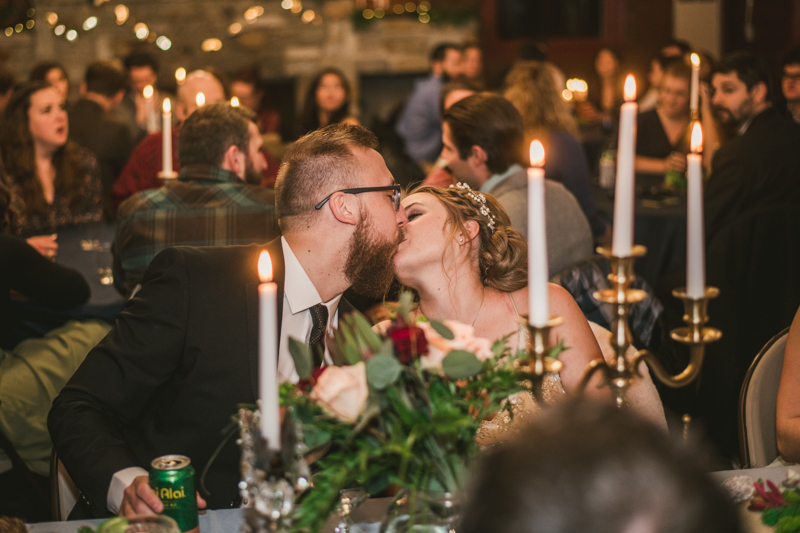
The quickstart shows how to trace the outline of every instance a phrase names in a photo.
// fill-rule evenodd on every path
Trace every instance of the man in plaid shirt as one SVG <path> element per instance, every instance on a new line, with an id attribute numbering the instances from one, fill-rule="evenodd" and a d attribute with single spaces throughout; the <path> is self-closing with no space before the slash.
<path id="1" fill-rule="evenodd" d="M 166 181 L 162 187 L 137 193 L 121 204 L 118 214 L 116 239 L 114 245 L 114 278 L 117 289 L 129 296 L 141 282 L 144 272 L 152 259 L 165 248 L 179 245 L 198 246 L 241 245 L 269 242 L 280 235 L 273 191 L 258 186 L 267 163 L 260 151 L 261 139 L 252 113 L 241 108 L 234 108 L 225 102 L 202 107 L 190 115 L 182 127 L 179 149 L 179 156 L 182 170 L 175 181 Z"/>

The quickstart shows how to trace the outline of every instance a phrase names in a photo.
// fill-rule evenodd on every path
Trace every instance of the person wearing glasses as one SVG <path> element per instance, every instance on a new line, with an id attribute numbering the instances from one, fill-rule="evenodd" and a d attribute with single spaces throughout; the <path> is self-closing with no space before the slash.
<path id="1" fill-rule="evenodd" d="M 145 273 L 141 290 L 131 299 L 112 331 L 91 353 L 55 401 L 47 422 L 57 453 L 85 498 L 72 517 L 161 513 L 163 506 L 148 485 L 147 471 L 152 460 L 167 454 L 187 455 L 195 466 L 198 506 L 216 509 L 239 505 L 239 450 L 233 439 L 224 444 L 213 461 L 209 460 L 223 440 L 221 433 L 240 404 L 254 404 L 258 397 L 259 287 L 258 263 L 261 250 L 269 251 L 278 293 L 278 336 L 261 340 L 278 344 L 278 377 L 283 381 L 298 380 L 288 348 L 289 337 L 312 344 L 319 366 L 331 362 L 322 340 L 327 328 L 337 326 L 339 318 L 352 308 L 340 295 L 350 287 L 365 295 L 384 295 L 393 277 L 391 262 L 407 220 L 400 204 L 400 189 L 376 149 L 378 139 L 365 128 L 339 123 L 314 131 L 294 143 L 284 156 L 275 191 L 282 237 L 264 245 L 168 248 L 155 257 Z"/>
<path id="2" fill-rule="evenodd" d="M 795 47 L 788 52 L 784 57 L 783 62 L 783 69 L 781 81 L 781 87 L 786 107 L 786 114 L 796 122 L 800 124 L 800 47 Z"/>

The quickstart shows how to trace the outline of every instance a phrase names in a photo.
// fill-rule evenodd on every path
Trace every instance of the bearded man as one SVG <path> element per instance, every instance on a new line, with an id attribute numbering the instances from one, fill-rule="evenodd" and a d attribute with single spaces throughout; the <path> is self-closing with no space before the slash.
<path id="1" fill-rule="evenodd" d="M 279 224 L 284 236 L 265 245 L 194 248 L 170 248 L 157 255 L 145 273 L 143 286 L 117 320 L 116 327 L 91 353 L 55 401 L 47 421 L 56 451 L 82 494 L 84 506 L 93 515 L 158 513 L 164 507 L 148 485 L 147 470 L 152 459 L 169 453 L 189 456 L 199 476 L 198 506 L 218 509 L 238 505 L 239 450 L 231 438 L 205 473 L 205 491 L 199 478 L 222 439 L 221 432 L 240 403 L 254 403 L 258 397 L 258 256 L 263 248 L 270 252 L 278 291 L 279 379 L 289 382 L 298 379 L 288 347 L 289 336 L 318 346 L 327 328 L 336 327 L 340 316 L 351 308 L 340 296 L 349 286 L 369 297 L 385 293 L 392 279 L 391 262 L 407 220 L 400 204 L 400 190 L 376 149 L 378 139 L 364 128 L 337 123 L 300 138 L 286 153 L 276 185 Z M 320 364 L 331 362 L 325 350 Z"/>
<path id="2" fill-rule="evenodd" d="M 768 70 L 759 59 L 748 53 L 734 53 L 717 64 L 712 74 L 712 106 L 716 122 L 734 136 L 715 153 L 712 163 L 712 172 L 706 185 L 705 200 L 707 246 L 718 232 L 730 223 L 740 218 L 745 212 L 757 209 L 797 204 L 800 197 L 800 127 L 771 106 Z"/>

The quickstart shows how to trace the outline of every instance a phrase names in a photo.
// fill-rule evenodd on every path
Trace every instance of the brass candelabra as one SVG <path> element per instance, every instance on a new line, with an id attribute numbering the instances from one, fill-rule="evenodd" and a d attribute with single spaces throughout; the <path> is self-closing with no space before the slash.
<path id="1" fill-rule="evenodd" d="M 543 405 L 542 382 L 546 373 L 559 372 L 563 367 L 563 363 L 549 355 L 551 350 L 549 339 L 550 330 L 563 322 L 562 317 L 552 316 L 544 326 L 534 326 L 529 324 L 527 315 L 523 315 L 518 318 L 529 330 L 528 359 L 519 359 L 515 361 L 515 367 L 528 376 L 531 382 L 531 390 L 540 405 Z"/>
<path id="2" fill-rule="evenodd" d="M 613 288 L 595 292 L 595 299 L 612 305 L 613 312 L 611 345 L 614 349 L 613 359 L 608 363 L 601 359 L 595 360 L 585 369 L 579 384 L 579 390 L 583 391 L 593 375 L 600 371 L 604 377 L 601 386 L 608 385 L 617 404 L 623 405 L 628 387 L 640 376 L 638 369 L 640 362 L 645 361 L 658 379 L 666 385 L 675 388 L 682 387 L 692 382 L 700 372 L 705 352 L 705 345 L 719 339 L 722 334 L 720 330 L 704 326 L 708 321 L 707 305 L 709 300 L 718 296 L 719 290 L 714 287 L 707 287 L 703 296 L 699 298 L 690 298 L 684 289 L 676 289 L 672 294 L 683 300 L 685 311 L 683 319 L 688 325 L 671 331 L 671 338 L 690 347 L 690 359 L 684 370 L 671 376 L 654 355 L 646 350 L 640 350 L 629 360 L 625 355 L 631 344 L 631 336 L 628 320 L 630 306 L 646 298 L 645 291 L 629 288 L 633 278 L 633 265 L 636 258 L 645 255 L 646 247 L 637 245 L 633 247 L 631 255 L 626 257 L 615 256 L 608 247 L 597 248 L 599 253 L 609 258 L 611 265 L 610 279 Z"/>

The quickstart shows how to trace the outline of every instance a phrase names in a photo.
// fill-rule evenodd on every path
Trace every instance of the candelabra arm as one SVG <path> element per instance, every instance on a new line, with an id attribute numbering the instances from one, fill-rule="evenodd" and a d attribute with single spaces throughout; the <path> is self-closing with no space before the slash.
<path id="1" fill-rule="evenodd" d="M 584 393 L 587 386 L 593 375 L 597 372 L 602 372 L 603 380 L 600 386 L 606 383 L 610 378 L 610 368 L 606 362 L 602 359 L 598 358 L 590 362 L 584 370 L 583 372 L 577 388 L 577 392 L 580 396 Z"/>
<path id="2" fill-rule="evenodd" d="M 704 356 L 705 344 L 692 344 L 690 347 L 690 360 L 684 370 L 675 375 L 670 375 L 657 358 L 650 352 L 646 350 L 639 350 L 631 362 L 631 366 L 638 371 L 639 364 L 643 361 L 646 362 L 650 369 L 662 383 L 672 388 L 678 388 L 683 387 L 691 383 L 696 377 L 700 370 Z"/>

